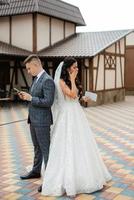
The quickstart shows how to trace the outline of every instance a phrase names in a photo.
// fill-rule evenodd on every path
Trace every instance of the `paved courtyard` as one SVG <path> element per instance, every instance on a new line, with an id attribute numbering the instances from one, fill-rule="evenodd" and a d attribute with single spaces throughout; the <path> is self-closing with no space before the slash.
<path id="1" fill-rule="evenodd" d="M 83 194 L 76 196 L 75 200 L 134 200 L 134 96 L 130 96 L 126 98 L 125 102 L 104 105 L 95 107 L 85 108 L 84 109 L 96 138 L 99 148 L 105 163 L 109 169 L 112 175 L 112 181 L 108 183 L 102 191 L 97 192 L 87 195 L 88 194 Z M 38 193 L 37 189 L 41 181 L 42 180 L 37 179 L 27 180 L 20 180 L 19 175 L 26 171 L 25 166 L 30 166 L 32 162 L 33 154 L 33 149 L 29 132 L 28 126 L 26 122 L 27 114 L 27 106 L 23 105 L 12 106 L 1 107 L 0 110 L 0 179 L 0 200 L 72 200 L 67 197 L 57 197 L 59 198 L 49 197 L 45 198 Z"/>

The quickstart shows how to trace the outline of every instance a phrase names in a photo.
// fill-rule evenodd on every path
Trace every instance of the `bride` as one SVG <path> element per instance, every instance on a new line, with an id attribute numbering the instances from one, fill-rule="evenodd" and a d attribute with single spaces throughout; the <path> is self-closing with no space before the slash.
<path id="1" fill-rule="evenodd" d="M 55 99 L 53 107 L 53 111 L 54 123 L 51 132 L 51 140 L 49 156 L 48 162 L 43 179 L 42 191 L 42 195 L 49 196 L 61 196 L 66 193 L 67 196 L 74 196 L 81 193 L 91 193 L 98 190 L 102 189 L 106 182 L 110 180 L 111 176 L 108 171 L 100 155 L 94 136 L 84 112 L 79 103 L 79 99 L 80 87 L 79 83 L 77 79 L 78 70 L 77 61 L 72 57 L 66 57 L 63 63 L 62 61 L 56 70 L 54 82 L 55 80 L 56 90 Z"/>

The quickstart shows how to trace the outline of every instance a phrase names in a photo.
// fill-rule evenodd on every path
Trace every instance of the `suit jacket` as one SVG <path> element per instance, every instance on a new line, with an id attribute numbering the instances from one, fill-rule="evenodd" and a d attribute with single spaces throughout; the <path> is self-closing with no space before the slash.
<path id="1" fill-rule="evenodd" d="M 28 123 L 31 123 L 36 126 L 50 126 L 53 122 L 51 107 L 53 103 L 54 99 L 55 87 L 53 79 L 45 72 L 44 72 L 35 84 L 30 92 L 31 96 L 32 94 L 32 99 L 30 103 L 29 104 L 29 110 Z"/>

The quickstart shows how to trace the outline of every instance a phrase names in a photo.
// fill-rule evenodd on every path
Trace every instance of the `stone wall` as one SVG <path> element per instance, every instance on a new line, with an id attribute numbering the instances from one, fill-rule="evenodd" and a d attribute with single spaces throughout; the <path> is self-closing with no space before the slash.
<path id="1" fill-rule="evenodd" d="M 131 95 L 129 96 L 134 95 L 134 90 L 126 90 L 125 94 L 127 95 Z"/>
<path id="2" fill-rule="evenodd" d="M 115 89 L 117 90 L 103 91 L 97 92 L 98 96 L 97 98 L 97 102 L 94 102 L 92 101 L 84 104 L 84 106 L 95 106 L 104 104 L 117 102 L 120 101 L 124 101 L 125 99 L 125 89 Z"/>

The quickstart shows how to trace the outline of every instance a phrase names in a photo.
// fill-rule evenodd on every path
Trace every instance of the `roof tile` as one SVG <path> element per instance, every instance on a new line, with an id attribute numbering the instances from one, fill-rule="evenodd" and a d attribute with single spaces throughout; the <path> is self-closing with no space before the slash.
<path id="1" fill-rule="evenodd" d="M 58 0 L 18 0 L 10 0 L 10 2 L 9 4 L 1 5 L 0 8 L 0 16 L 4 16 L 21 14 L 25 14 L 32 13 L 36 12 L 54 17 L 55 17 L 73 22 L 77 24 L 78 25 L 85 25 L 85 23 L 80 11 L 78 7 L 72 5 L 62 1 Z"/>
<path id="2" fill-rule="evenodd" d="M 57 44 L 50 48 L 40 51 L 39 54 L 40 56 L 49 57 L 63 57 L 67 56 L 84 57 L 90 57 L 94 56 L 108 47 L 117 41 L 124 37 L 128 34 L 132 32 L 134 30 L 120 30 L 116 31 L 112 31 L 96 32 L 78 33 L 76 34 L 72 37 L 61 43 Z"/>
<path id="3" fill-rule="evenodd" d="M 4 55 L 19 56 L 27 56 L 32 52 L 16 47 L 11 45 L 3 42 L 0 42 L 0 55 Z"/>

